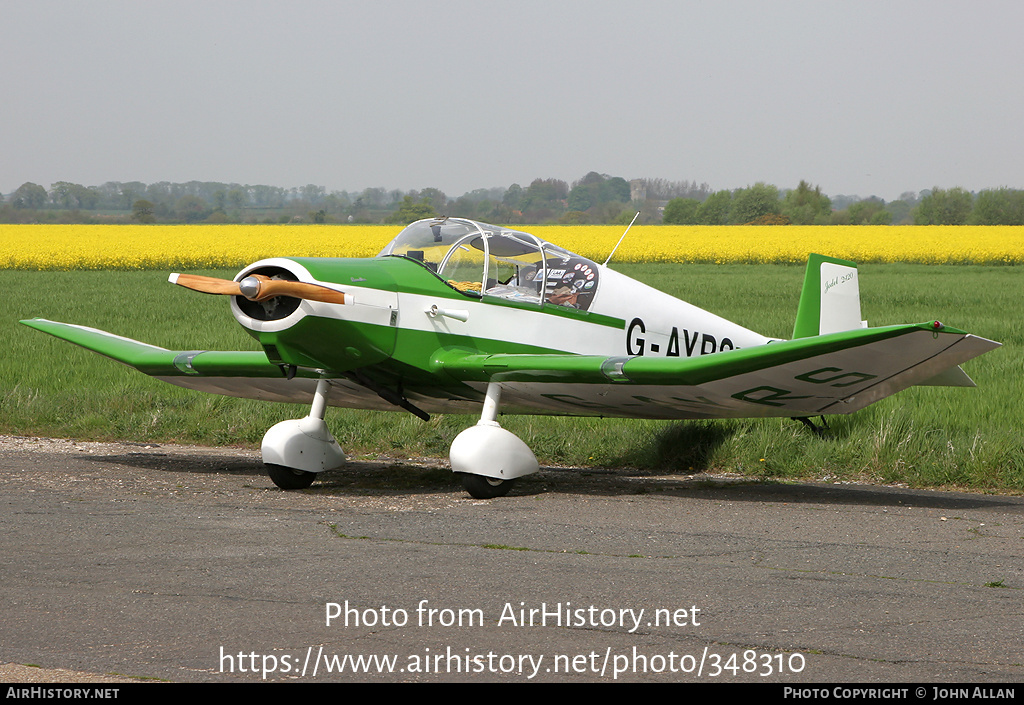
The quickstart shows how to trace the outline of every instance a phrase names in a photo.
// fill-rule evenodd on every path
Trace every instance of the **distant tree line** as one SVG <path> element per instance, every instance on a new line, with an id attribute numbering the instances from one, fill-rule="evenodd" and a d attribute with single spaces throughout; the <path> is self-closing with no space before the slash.
<path id="1" fill-rule="evenodd" d="M 888 202 L 873 196 L 865 199 L 838 195 L 834 200 L 822 193 L 820 187 L 801 181 L 797 188 L 783 192 L 773 185 L 762 183 L 732 191 L 717 191 L 702 199 L 687 197 L 671 199 L 664 208 L 663 222 L 669 224 L 819 224 L 885 225 L 894 224 L 942 225 L 1024 225 L 1024 191 L 1007 188 L 984 190 L 975 195 L 959 187 L 948 189 L 935 188 L 918 193 L 906 192 L 897 200 Z"/>
<path id="2" fill-rule="evenodd" d="M 437 188 L 407 191 L 370 188 L 357 192 L 331 191 L 312 184 L 294 188 L 197 181 L 178 183 L 107 182 L 101 186 L 87 186 L 59 180 L 48 188 L 27 182 L 10 194 L 0 195 L 0 222 L 277 223 L 407 223 L 420 218 L 447 215 L 504 224 L 549 223 L 571 224 L 628 223 L 639 210 L 639 223 L 702 224 L 1024 224 L 1024 191 L 1002 188 L 972 193 L 958 187 L 905 193 L 896 201 L 840 195 L 831 198 L 804 180 L 788 191 L 766 183 L 730 190 L 712 191 L 706 183 L 657 179 L 627 179 L 591 171 L 572 184 L 558 179 L 536 179 L 528 185 L 476 189 L 453 199 Z"/>

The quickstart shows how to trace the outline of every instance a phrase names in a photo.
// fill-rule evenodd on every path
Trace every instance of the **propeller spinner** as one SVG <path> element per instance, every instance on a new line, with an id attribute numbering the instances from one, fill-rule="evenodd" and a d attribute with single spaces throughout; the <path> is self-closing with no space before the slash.
<path id="1" fill-rule="evenodd" d="M 321 285 L 303 282 L 275 279 L 259 274 L 248 275 L 239 282 L 206 276 L 174 273 L 170 275 L 169 282 L 203 293 L 242 296 L 251 301 L 260 302 L 278 296 L 285 296 L 327 303 L 342 304 L 346 302 L 344 293 Z"/>

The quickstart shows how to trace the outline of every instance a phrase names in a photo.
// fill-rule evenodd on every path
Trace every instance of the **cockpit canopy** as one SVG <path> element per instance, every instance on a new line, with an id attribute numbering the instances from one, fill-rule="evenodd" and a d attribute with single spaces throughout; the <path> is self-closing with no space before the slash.
<path id="1" fill-rule="evenodd" d="M 545 303 L 583 310 L 588 310 L 597 289 L 599 273 L 595 263 L 524 232 L 459 218 L 441 218 L 417 221 L 407 226 L 378 256 L 402 256 L 420 263 L 463 294 L 476 297 L 493 296 L 515 301 L 538 304 Z"/>

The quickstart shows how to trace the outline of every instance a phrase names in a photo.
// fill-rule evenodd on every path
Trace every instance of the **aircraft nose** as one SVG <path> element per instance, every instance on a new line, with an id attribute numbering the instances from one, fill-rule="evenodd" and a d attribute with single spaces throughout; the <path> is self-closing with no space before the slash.
<path id="1" fill-rule="evenodd" d="M 239 283 L 239 288 L 242 295 L 250 299 L 255 299 L 258 295 L 260 288 L 260 282 L 255 277 L 249 276 L 242 279 Z"/>

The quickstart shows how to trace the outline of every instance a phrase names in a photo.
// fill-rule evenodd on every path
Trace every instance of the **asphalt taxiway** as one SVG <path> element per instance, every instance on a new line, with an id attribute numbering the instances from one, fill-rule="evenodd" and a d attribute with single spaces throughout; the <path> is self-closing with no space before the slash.
<path id="1" fill-rule="evenodd" d="M 498 501 L 471 500 L 445 469 L 427 461 L 365 460 L 326 475 L 309 490 L 288 493 L 274 488 L 253 451 L 165 445 L 151 446 L 0 437 L 0 662 L 120 677 L 185 681 L 505 681 L 1018 682 L 1024 679 L 1024 498 L 861 485 L 757 483 L 729 477 L 649 476 L 626 470 L 586 471 L 544 468 Z"/>

